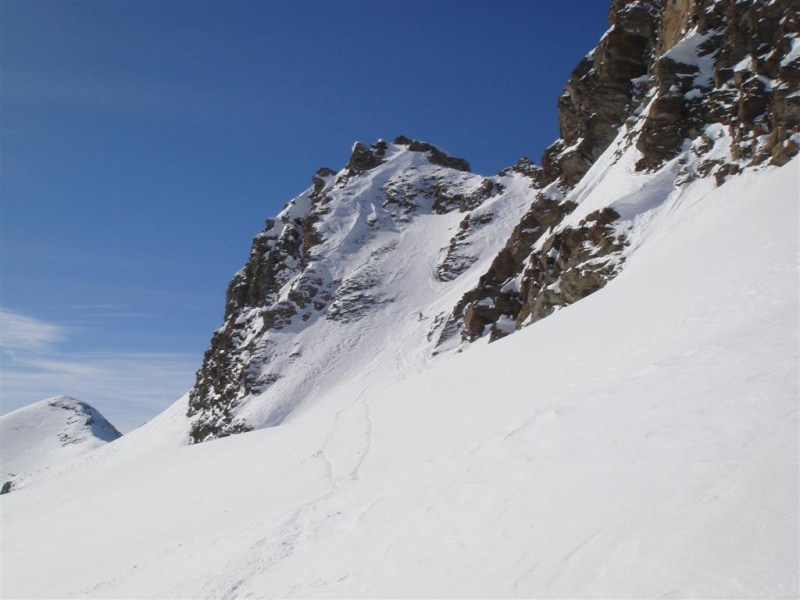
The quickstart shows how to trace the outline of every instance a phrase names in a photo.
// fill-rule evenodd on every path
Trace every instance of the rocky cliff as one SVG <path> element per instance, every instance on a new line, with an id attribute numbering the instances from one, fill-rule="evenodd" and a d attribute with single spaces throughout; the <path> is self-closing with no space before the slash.
<path id="1" fill-rule="evenodd" d="M 560 138 L 545 151 L 540 167 L 524 159 L 491 178 L 473 174 L 467 161 L 452 157 L 430 144 L 400 137 L 392 143 L 356 144 L 343 170 L 319 169 L 308 190 L 296 198 L 254 240 L 249 260 L 229 285 L 223 325 L 214 335 L 189 400 L 190 440 L 197 442 L 278 423 L 304 405 L 332 393 L 346 380 L 386 381 L 426 367 L 434 356 L 460 350 L 478 340 L 495 340 L 571 304 L 602 288 L 621 271 L 627 256 L 645 242 L 663 210 L 687 196 L 686 190 L 722 185 L 742 171 L 783 165 L 798 152 L 800 117 L 800 53 L 798 0 L 613 0 L 609 14 L 610 27 L 599 43 L 577 66 L 558 101 Z"/>
<path id="2" fill-rule="evenodd" d="M 798 152 L 800 116 L 800 43 L 798 38 L 800 1 L 794 0 L 614 0 L 609 13 L 610 28 L 596 48 L 577 66 L 557 103 L 561 137 L 544 152 L 540 177 L 543 188 L 489 269 L 453 309 L 445 338 L 459 332 L 463 340 L 474 341 L 487 333 L 494 340 L 570 304 L 603 287 L 620 270 L 632 221 L 622 217 L 613 206 L 604 206 L 567 225 L 566 220 L 587 192 L 579 185 L 604 154 L 607 158 L 598 170 L 633 157 L 633 172 L 648 174 L 663 187 L 665 177 L 655 178 L 660 171 L 682 186 L 697 178 L 712 177 L 719 186 L 741 169 L 784 164 Z"/>

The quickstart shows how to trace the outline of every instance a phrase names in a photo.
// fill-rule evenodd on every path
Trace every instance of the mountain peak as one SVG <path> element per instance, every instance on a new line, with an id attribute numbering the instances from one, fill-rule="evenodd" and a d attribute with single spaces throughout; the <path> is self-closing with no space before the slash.
<path id="1" fill-rule="evenodd" d="M 351 156 L 345 168 L 347 169 L 350 174 L 358 174 L 372 169 L 378 166 L 384 162 L 383 158 L 386 152 L 387 146 L 386 142 L 381 140 L 370 146 L 358 141 L 353 144 L 351 151 Z"/>
<path id="2" fill-rule="evenodd" d="M 119 438 L 122 434 L 97 410 L 87 403 L 65 395 L 59 395 L 37 402 L 0 417 L 0 435 L 3 441 L 2 464 L 2 492 L 6 493 L 34 472 L 51 467 L 70 458 L 95 449 Z"/>
<path id="3" fill-rule="evenodd" d="M 343 171 L 319 170 L 312 188 L 299 196 L 256 237 L 248 264 L 235 276 L 229 288 L 224 327 L 213 338 L 189 401 L 191 439 L 196 442 L 281 422 L 309 397 L 325 395 L 329 386 L 360 371 L 345 355 L 369 362 L 384 352 L 386 336 L 417 340 L 412 352 L 426 360 L 486 337 L 493 341 L 595 293 L 614 278 L 643 239 L 638 217 L 646 212 L 649 220 L 664 205 L 708 184 L 719 185 L 746 169 L 786 164 L 800 146 L 800 53 L 796 52 L 798 21 L 790 2 L 613 0 L 609 16 L 610 27 L 594 50 L 577 65 L 557 102 L 561 136 L 545 151 L 540 167 L 525 158 L 492 178 L 471 174 L 469 163 L 431 144 L 400 135 L 393 142 L 355 143 Z M 376 344 L 372 355 L 350 349 L 355 342 Z M 416 314 L 422 328 L 398 326 L 410 314 Z M 377 332 L 371 337 L 360 330 L 366 323 Z"/>
<path id="4" fill-rule="evenodd" d="M 484 268 L 531 200 L 530 178 L 514 170 L 490 179 L 470 172 L 468 161 L 450 156 L 432 144 L 400 136 L 394 142 L 354 143 L 348 164 L 340 172 L 320 168 L 314 176 L 311 188 L 296 198 L 256 236 L 247 265 L 232 279 L 228 291 L 224 326 L 214 336 L 189 397 L 190 439 L 197 442 L 279 423 L 309 398 L 309 378 L 315 388 L 338 373 L 356 372 L 361 361 L 373 359 L 379 349 L 367 350 L 384 339 L 376 328 L 390 313 L 396 316 L 391 326 L 382 328 L 386 336 L 391 329 L 398 338 L 424 339 L 433 346 L 448 311 L 469 286 L 468 273 Z M 421 319 L 419 307 L 433 304 L 440 304 L 433 315 Z M 366 337 L 361 330 L 365 323 L 375 323 L 376 333 Z M 406 327 L 407 314 L 413 315 L 413 338 Z M 321 363 L 327 365 L 324 376 L 315 376 Z M 363 338 L 362 348 L 353 348 L 354 340 Z"/>
<path id="5" fill-rule="evenodd" d="M 380 139 L 368 146 L 365 142 L 356 141 L 351 148 L 351 156 L 345 167 L 349 176 L 356 175 L 374 169 L 391 158 L 390 146 L 384 139 Z M 392 145 L 395 150 L 403 150 L 426 154 L 427 160 L 432 164 L 438 165 L 465 172 L 472 172 L 469 162 L 464 159 L 451 156 L 438 147 L 427 142 L 416 140 L 400 135 L 394 139 Z"/>
<path id="6" fill-rule="evenodd" d="M 409 151 L 416 152 L 425 152 L 429 153 L 428 158 L 429 162 L 466 172 L 471 172 L 471 168 L 469 162 L 464 159 L 450 156 L 439 148 L 429 143 L 411 139 L 401 135 L 394 139 L 394 145 L 407 147 Z"/>

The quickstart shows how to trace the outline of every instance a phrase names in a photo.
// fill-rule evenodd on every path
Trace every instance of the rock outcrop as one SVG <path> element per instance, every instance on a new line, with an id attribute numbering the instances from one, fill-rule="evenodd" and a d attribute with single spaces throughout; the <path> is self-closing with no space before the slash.
<path id="1" fill-rule="evenodd" d="M 753 164 L 765 162 L 784 165 L 797 151 L 797 144 L 790 139 L 800 123 L 800 98 L 794 93 L 800 83 L 800 71 L 797 34 L 800 23 L 800 4 L 795 0 L 770 2 L 688 1 L 668 2 L 664 5 L 657 56 L 649 70 L 652 100 L 636 145 L 643 155 L 639 166 L 644 169 L 655 169 L 678 154 L 685 140 L 701 137 L 708 124 L 722 124 L 727 128 L 731 139 L 731 158 Z M 731 164 L 716 163 L 708 166 L 708 172 L 728 174 Z"/>
<path id="2" fill-rule="evenodd" d="M 610 28 L 596 48 L 578 64 L 557 103 L 561 137 L 544 152 L 540 177 L 541 192 L 487 272 L 455 306 L 441 337 L 443 343 L 459 331 L 464 340 L 473 341 L 488 333 L 492 341 L 580 299 L 604 286 L 621 268 L 627 235 L 618 215 L 611 207 L 585 216 L 576 223 L 564 221 L 575 208 L 572 193 L 598 159 L 615 143 L 617 159 L 632 144 L 638 152 L 636 171 L 655 172 L 687 150 L 692 156 L 683 159 L 679 181 L 683 184 L 696 178 L 713 176 L 719 185 L 745 167 L 763 164 L 783 165 L 798 153 L 800 121 L 800 2 L 796 0 L 613 0 L 609 14 Z"/>
<path id="3" fill-rule="evenodd" d="M 561 137 L 545 151 L 542 162 L 546 182 L 559 180 L 563 186 L 570 187 L 577 183 L 616 137 L 619 129 L 641 98 L 644 89 L 639 79 L 646 76 L 653 52 L 660 15 L 660 0 L 615 0 L 612 4 L 609 16 L 611 27 L 596 48 L 578 64 L 558 101 L 558 112 Z"/>

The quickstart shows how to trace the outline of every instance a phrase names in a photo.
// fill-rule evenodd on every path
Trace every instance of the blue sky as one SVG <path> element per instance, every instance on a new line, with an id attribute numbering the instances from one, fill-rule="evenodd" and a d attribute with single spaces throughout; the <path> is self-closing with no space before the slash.
<path id="1" fill-rule="evenodd" d="M 388 1 L 206 2 L 4 2 L 0 3 L 0 268 L 1 343 L 0 404 L 3 413 L 61 392 L 92 403 L 122 430 L 130 430 L 156 414 L 190 388 L 213 330 L 221 324 L 226 284 L 247 258 L 251 239 L 286 202 L 306 188 L 318 167 L 342 168 L 353 142 L 405 136 L 426 140 L 470 161 L 474 171 L 491 175 L 524 155 L 538 161 L 544 148 L 558 136 L 555 102 L 572 69 L 606 31 L 606 0 L 543 0 L 523 2 Z"/>

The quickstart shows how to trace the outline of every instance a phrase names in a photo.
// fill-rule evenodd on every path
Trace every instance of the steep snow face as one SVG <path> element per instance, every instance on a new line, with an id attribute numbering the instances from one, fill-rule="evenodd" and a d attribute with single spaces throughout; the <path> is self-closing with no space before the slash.
<path id="1" fill-rule="evenodd" d="M 798 430 L 800 302 L 798 295 L 800 160 L 789 164 L 737 175 L 736 185 L 692 187 L 657 219 L 658 233 L 647 237 L 615 280 L 591 296 L 496 343 L 443 357 L 436 367 L 394 383 L 389 380 L 358 378 L 321 393 L 314 407 L 282 425 L 193 446 L 143 452 L 154 429 L 142 428 L 82 459 L 76 459 L 63 472 L 2 497 L 3 597 L 492 597 L 797 598 L 800 500 Z M 168 418 L 183 417 L 178 404 Z"/>
<path id="2" fill-rule="evenodd" d="M 489 178 L 469 173 L 466 161 L 450 157 L 429 144 L 398 137 L 395 143 L 355 144 L 349 164 L 338 173 L 322 168 L 314 179 L 314 186 L 290 202 L 254 241 L 250 259 L 230 284 L 224 326 L 215 334 L 189 399 L 190 437 L 195 442 L 283 422 L 287 416 L 346 381 L 394 381 L 427 366 L 450 308 L 486 268 L 536 194 L 536 168 L 511 170 Z"/>
<path id="3" fill-rule="evenodd" d="M 120 437 L 120 433 L 92 406 L 68 396 L 57 396 L 32 404 L 0 417 L 0 477 L 4 491 L 9 491 L 37 471 L 50 468 L 73 457 L 79 456 L 96 449 Z"/>

